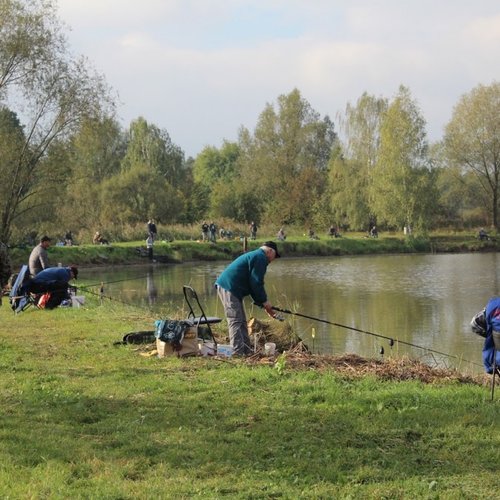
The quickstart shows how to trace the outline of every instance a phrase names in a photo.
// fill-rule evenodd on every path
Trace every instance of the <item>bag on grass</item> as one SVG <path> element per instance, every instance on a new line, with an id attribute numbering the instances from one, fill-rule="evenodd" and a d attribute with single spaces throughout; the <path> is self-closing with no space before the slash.
<path id="1" fill-rule="evenodd" d="M 155 321 L 155 334 L 156 338 L 164 342 L 171 344 L 175 350 L 180 350 L 182 347 L 182 341 L 187 330 L 192 326 L 190 322 L 184 321 L 165 319 L 167 320 L 159 320 Z"/>
<path id="2" fill-rule="evenodd" d="M 154 331 L 138 331 L 136 332 L 132 332 L 125 334 L 121 343 L 124 344 L 149 344 L 155 342 L 156 337 Z"/>
<path id="3" fill-rule="evenodd" d="M 43 294 L 39 297 L 38 304 L 37 304 L 39 308 L 44 309 L 46 308 L 51 298 L 51 292 L 47 292 Z"/>

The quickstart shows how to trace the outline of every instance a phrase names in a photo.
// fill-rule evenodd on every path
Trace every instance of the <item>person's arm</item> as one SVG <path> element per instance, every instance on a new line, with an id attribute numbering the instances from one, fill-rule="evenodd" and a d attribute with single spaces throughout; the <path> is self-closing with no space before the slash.
<path id="1" fill-rule="evenodd" d="M 264 286 L 264 276 L 267 269 L 267 258 L 264 254 L 264 259 L 260 258 L 256 258 L 251 264 L 250 283 L 251 295 L 255 303 L 262 306 L 270 317 L 275 318 L 275 312 L 272 308 L 271 302 L 267 299 L 267 295 Z"/>

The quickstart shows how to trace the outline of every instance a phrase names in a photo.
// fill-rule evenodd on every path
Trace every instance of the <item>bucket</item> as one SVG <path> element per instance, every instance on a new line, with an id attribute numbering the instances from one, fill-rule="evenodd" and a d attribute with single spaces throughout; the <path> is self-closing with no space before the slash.
<path id="1" fill-rule="evenodd" d="M 85 296 L 71 296 L 72 307 L 76 307 L 78 308 L 85 303 Z"/>
<path id="2" fill-rule="evenodd" d="M 223 357 L 231 357 L 233 354 L 233 349 L 231 345 L 217 345 L 217 355 Z"/>
<path id="3" fill-rule="evenodd" d="M 264 351 L 266 356 L 274 356 L 276 348 L 276 344 L 272 342 L 267 342 L 269 343 L 265 343 L 264 347 Z"/>
<path id="4" fill-rule="evenodd" d="M 199 346 L 200 354 L 203 356 L 212 356 L 216 354 L 216 348 L 213 342 L 199 342 Z"/>

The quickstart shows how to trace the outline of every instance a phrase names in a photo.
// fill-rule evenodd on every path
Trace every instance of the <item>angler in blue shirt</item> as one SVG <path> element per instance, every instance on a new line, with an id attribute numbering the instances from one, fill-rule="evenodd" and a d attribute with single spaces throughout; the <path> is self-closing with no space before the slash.
<path id="1" fill-rule="evenodd" d="M 53 267 L 45 269 L 37 274 L 34 278 L 28 280 L 27 284 L 23 286 L 22 293 L 27 293 L 42 294 L 50 292 L 51 296 L 45 307 L 49 309 L 55 308 L 64 300 L 69 298 L 68 287 L 69 289 L 69 281 L 78 277 L 78 270 L 76 266 L 69 267 Z"/>
<path id="2" fill-rule="evenodd" d="M 264 286 L 264 277 L 269 263 L 280 257 L 276 243 L 269 241 L 259 248 L 253 251 L 245 253 L 234 260 L 221 274 L 216 281 L 218 295 L 223 306 L 228 324 L 230 341 L 235 355 L 248 355 L 252 353 L 248 331 L 246 316 L 243 304 L 243 298 L 250 295 L 255 303 L 262 306 L 270 317 L 275 317 L 275 313 L 268 299 Z"/>

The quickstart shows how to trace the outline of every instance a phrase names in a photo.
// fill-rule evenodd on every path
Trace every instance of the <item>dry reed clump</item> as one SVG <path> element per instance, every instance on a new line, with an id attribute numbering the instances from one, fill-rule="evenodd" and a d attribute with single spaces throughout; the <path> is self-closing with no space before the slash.
<path id="1" fill-rule="evenodd" d="M 372 375 L 384 380 L 401 381 L 415 380 L 430 384 L 446 382 L 466 383 L 480 385 L 489 385 L 492 379 L 486 375 L 476 375 L 464 374 L 452 369 L 434 368 L 420 361 L 405 357 L 380 360 L 362 357 L 355 354 L 345 354 L 336 356 L 312 354 L 304 350 L 304 346 L 300 343 L 297 348 L 284 353 L 287 369 L 296 370 L 306 369 L 323 370 L 332 370 L 344 376 L 351 378 L 360 378 L 368 375 Z M 265 357 L 258 353 L 246 359 L 248 364 L 274 364 L 279 353 L 273 357 Z"/>
<path id="2" fill-rule="evenodd" d="M 427 383 L 453 382 L 486 385 L 490 383 L 490 377 L 486 375 L 476 375 L 464 374 L 452 369 L 432 367 L 425 363 L 407 357 L 393 358 L 388 358 L 381 360 L 366 358 L 353 354 L 347 354 L 335 356 L 311 354 L 308 348 L 293 331 L 289 323 L 263 322 L 253 318 L 248 322 L 250 336 L 256 348 L 254 355 L 245 360 L 250 364 L 273 364 L 280 353 L 285 352 L 287 369 L 314 369 L 323 370 L 332 369 L 344 376 L 353 377 L 362 377 L 368 375 L 373 375 L 385 380 L 416 380 Z M 265 342 L 274 342 L 276 346 L 276 355 L 272 357 L 264 357 L 264 346 Z"/>
<path id="3" fill-rule="evenodd" d="M 248 327 L 251 343 L 256 353 L 263 353 L 265 343 L 271 342 L 276 344 L 276 352 L 288 351 L 296 348 L 299 344 L 303 345 L 304 350 L 308 351 L 307 347 L 303 344 L 299 336 L 295 334 L 291 325 L 289 322 L 279 322 L 275 321 L 269 322 L 257 320 L 256 318 L 251 318 L 248 322 Z"/>

